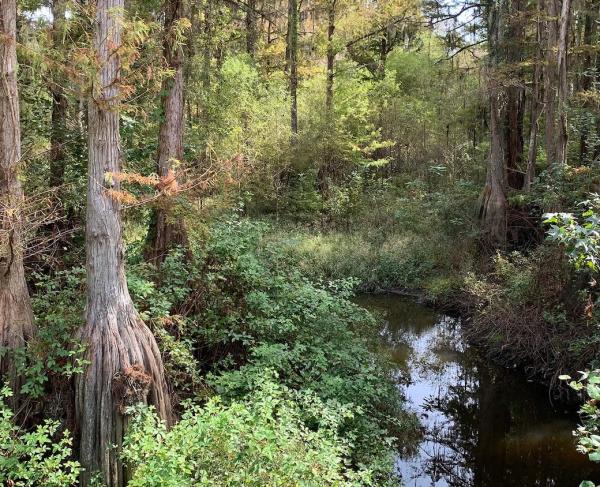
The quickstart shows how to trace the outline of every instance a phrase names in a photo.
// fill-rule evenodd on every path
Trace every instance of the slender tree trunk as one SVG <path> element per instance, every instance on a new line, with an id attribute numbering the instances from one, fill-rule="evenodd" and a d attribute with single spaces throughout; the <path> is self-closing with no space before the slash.
<path id="1" fill-rule="evenodd" d="M 531 185 L 535 177 L 535 173 L 537 156 L 538 136 L 539 126 L 540 109 L 539 105 L 540 99 L 541 65 L 541 51 L 539 47 L 541 44 L 541 32 L 540 21 L 538 20 L 536 30 L 537 47 L 534 63 L 533 83 L 531 101 L 531 111 L 530 115 L 531 121 L 529 139 L 528 155 L 527 160 L 527 166 L 523 185 L 523 189 L 528 192 L 531 188 Z M 538 13 L 540 9 L 538 5 Z"/>
<path id="2" fill-rule="evenodd" d="M 18 175 L 21 156 L 21 140 L 18 91 L 17 86 L 16 25 L 16 0 L 0 0 L 0 196 L 0 346 L 13 350 L 23 346 L 34 331 L 33 315 L 23 267 L 22 220 L 21 213 L 24 200 L 23 192 Z M 5 382 L 9 383 L 17 395 L 20 388 L 20 382 L 10 356 L 6 355 L 0 359 L 0 371 Z"/>
<path id="3" fill-rule="evenodd" d="M 161 105 L 162 109 L 159 131 L 158 152 L 158 174 L 162 181 L 174 180 L 175 176 L 174 164 L 180 162 L 183 158 L 184 104 L 183 47 L 176 44 L 173 31 L 177 23 L 182 17 L 182 0 L 169 0 L 166 5 L 163 49 L 167 64 L 174 72 L 174 77 L 163 80 Z M 154 241 L 151 259 L 158 263 L 163 261 L 169 249 L 176 245 L 184 245 L 188 242 L 183 220 L 172 213 L 172 206 L 169 198 L 165 198 L 155 212 L 153 230 Z"/>
<path id="4" fill-rule="evenodd" d="M 545 140 L 547 160 L 551 170 L 557 166 L 557 126 L 556 122 L 557 104 L 557 87 L 558 83 L 557 76 L 558 71 L 557 64 L 557 52 L 558 32 L 557 23 L 558 13 L 557 0 L 545 0 L 546 18 L 545 26 L 546 48 L 546 59 L 544 73 L 544 94 L 545 116 Z"/>
<path id="5" fill-rule="evenodd" d="M 190 61 L 185 63 L 184 64 L 184 86 L 189 84 L 190 81 L 195 74 L 196 67 L 194 65 L 192 61 L 195 57 L 197 52 L 197 45 L 201 30 L 201 23 L 200 6 L 198 2 L 191 2 L 189 7 L 190 29 L 187 41 L 184 47 L 184 58 Z M 192 102 L 188 97 L 183 101 L 186 107 L 187 117 L 186 119 L 188 124 L 193 123 L 195 120 L 193 116 L 192 106 Z"/>
<path id="6" fill-rule="evenodd" d="M 524 102 L 524 94 L 523 89 L 519 86 L 509 86 L 507 89 L 507 108 L 505 111 L 507 118 L 506 130 L 507 148 L 506 154 L 507 180 L 508 186 L 514 189 L 520 189 L 523 185 L 524 176 L 521 169 L 523 158 L 524 145 L 523 134 Z"/>
<path id="7" fill-rule="evenodd" d="M 253 61 L 256 56 L 256 47 L 258 39 L 258 28 L 256 10 L 256 0 L 248 0 L 246 10 L 246 50 Z"/>
<path id="8" fill-rule="evenodd" d="M 580 89 L 585 92 L 589 91 L 591 87 L 591 76 L 590 69 L 592 65 L 592 57 L 590 51 L 593 35 L 593 30 L 596 23 L 593 20 L 590 11 L 592 2 L 586 2 L 586 11 L 584 15 L 584 30 L 583 35 L 584 53 L 582 63 L 582 69 L 580 81 Z M 588 138 L 590 130 L 586 123 L 581 129 L 580 142 L 580 149 L 579 160 L 580 164 L 584 164 L 588 158 Z M 585 100 L 584 107 L 589 110 L 589 103 Z"/>
<path id="9" fill-rule="evenodd" d="M 325 119 L 326 129 L 325 146 L 323 152 L 323 161 L 320 166 L 317 175 L 317 185 L 319 190 L 324 197 L 328 197 L 329 187 L 329 179 L 333 173 L 334 153 L 332 149 L 332 138 L 335 137 L 335 119 L 333 107 L 334 97 L 334 75 L 335 53 L 333 42 L 333 38 L 335 30 L 335 16 L 336 0 L 329 0 L 327 7 L 327 16 L 328 20 L 327 31 L 327 51 L 326 58 L 327 62 L 325 104 Z"/>
<path id="10" fill-rule="evenodd" d="M 560 16 L 557 60 L 558 68 L 558 88 L 557 92 L 559 116 L 558 123 L 557 163 L 559 167 L 563 167 L 567 161 L 568 126 L 567 113 L 568 91 L 568 82 L 567 75 L 568 61 L 567 57 L 569 36 L 570 0 L 563 0 Z"/>
<path id="11" fill-rule="evenodd" d="M 213 21 L 213 9 L 214 5 L 212 0 L 207 0 L 204 5 L 203 14 L 204 12 L 204 30 L 202 56 L 202 83 L 203 91 L 201 99 L 203 103 L 201 120 L 202 124 L 206 127 L 210 125 L 210 113 L 208 105 L 211 93 L 211 67 L 213 52 Z"/>
<path id="12" fill-rule="evenodd" d="M 379 58 L 376 69 L 376 77 L 380 80 L 384 79 L 387 59 L 387 55 L 389 51 L 388 40 L 388 28 L 380 40 L 379 53 Z"/>
<path id="13" fill-rule="evenodd" d="M 65 149 L 67 128 L 66 124 L 68 105 L 68 101 L 63 88 L 64 81 L 64 77 L 57 73 L 55 73 L 51 82 L 52 106 L 50 148 L 50 186 L 55 187 L 61 186 L 64 182 L 65 162 Z M 52 38 L 54 50 L 61 50 L 63 45 L 63 34 L 62 27 L 65 21 L 65 0 L 54 0 L 52 3 L 53 27 Z"/>
<path id="14" fill-rule="evenodd" d="M 297 0 L 288 0 L 287 52 L 288 56 L 287 65 L 289 76 L 290 108 L 290 115 L 292 139 L 292 143 L 295 143 L 297 137 L 298 131 L 297 95 L 298 79 L 297 65 L 298 61 L 298 18 L 299 16 Z"/>
<path id="15" fill-rule="evenodd" d="M 506 149 L 507 185 L 514 189 L 522 189 L 524 178 L 522 171 L 524 144 L 523 131 L 524 109 L 524 90 L 522 84 L 521 63 L 523 56 L 523 39 L 524 31 L 520 15 L 522 8 L 520 0 L 509 0 L 510 10 L 507 16 L 507 24 L 506 56 L 508 64 L 508 68 L 516 82 L 511 83 L 506 87 L 507 97 L 507 106 L 505 111 L 507 118 L 505 126 Z"/>
<path id="16" fill-rule="evenodd" d="M 327 69 L 326 92 L 326 109 L 327 115 L 331 118 L 333 107 L 333 97 L 334 75 L 335 49 L 333 43 L 333 38 L 335 30 L 335 18 L 336 0 L 330 0 L 328 7 L 327 52 Z"/>
<path id="17" fill-rule="evenodd" d="M 83 486 L 89 485 L 91 476 L 96 472 L 100 473 L 107 487 L 122 487 L 125 483 L 125 473 L 118 453 L 127 427 L 126 406 L 141 402 L 154 405 L 159 415 L 166 420 L 171 410 L 165 382 L 162 360 L 155 338 L 136 312 L 128 290 L 124 271 L 121 212 L 119 201 L 107 191 L 120 191 L 119 181 L 108 174 L 121 171 L 121 158 L 119 128 L 119 58 L 115 53 L 120 48 L 124 0 L 95 0 L 96 14 L 94 47 L 99 65 L 99 70 L 88 105 L 89 132 L 88 139 L 88 186 L 86 232 L 87 274 L 87 317 L 82 336 L 87 346 L 87 360 L 91 363 L 76 382 L 76 411 L 81 434 L 80 443 L 80 461 L 85 469 L 81 481 Z"/>

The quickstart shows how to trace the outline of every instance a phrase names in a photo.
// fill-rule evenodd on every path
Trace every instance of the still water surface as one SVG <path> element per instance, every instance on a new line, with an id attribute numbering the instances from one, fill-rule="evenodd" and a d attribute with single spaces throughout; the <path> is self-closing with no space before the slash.
<path id="1" fill-rule="evenodd" d="M 586 457 L 576 452 L 572 431 L 576 426 L 578 417 L 553 407 L 549 400 L 547 390 L 529 382 L 519 373 L 488 364 L 473 347 L 466 346 L 461 336 L 460 323 L 457 319 L 442 315 L 410 300 L 395 296 L 361 296 L 357 300 L 361 305 L 384 316 L 383 336 L 386 350 L 390 353 L 397 368 L 400 392 L 406 396 L 409 406 L 418 416 L 423 429 L 423 437 L 415 453 L 397 458 L 397 470 L 406 487 L 464 487 L 530 487 L 537 486 L 576 487 L 583 478 L 600 483 L 600 467 L 588 461 Z"/>

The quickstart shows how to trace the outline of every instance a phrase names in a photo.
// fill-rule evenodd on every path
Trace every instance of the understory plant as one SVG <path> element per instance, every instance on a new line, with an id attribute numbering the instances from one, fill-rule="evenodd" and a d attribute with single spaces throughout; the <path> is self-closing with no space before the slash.
<path id="1" fill-rule="evenodd" d="M 546 223 L 551 225 L 547 235 L 549 239 L 561 244 L 570 262 L 577 272 L 584 277 L 587 284 L 582 291 L 587 301 L 585 315 L 590 324 L 598 325 L 598 298 L 595 289 L 599 270 L 600 238 L 600 217 L 598 213 L 600 206 L 600 198 L 595 194 L 590 199 L 579 204 L 583 209 L 579 215 L 571 213 L 554 213 L 546 215 Z M 582 424 L 574 432 L 578 439 L 578 450 L 587 455 L 591 462 L 600 462 L 600 410 L 598 406 L 600 399 L 600 369 L 580 372 L 580 377 L 574 380 L 568 375 L 561 375 L 560 379 L 567 381 L 572 389 L 585 394 L 586 400 L 580 410 Z M 594 483 L 586 480 L 581 483 L 579 487 L 595 487 Z"/>
<path id="2" fill-rule="evenodd" d="M 33 486 L 56 487 L 66 487 L 76 485 L 81 468 L 77 461 L 72 460 L 72 440 L 68 431 L 59 432 L 60 423 L 52 420 L 46 420 L 30 431 L 24 432 L 13 422 L 14 414 L 6 403 L 6 399 L 13 395 L 11 390 L 4 386 L 0 392 L 0 483 L 5 486 L 24 487 Z"/>
<path id="3" fill-rule="evenodd" d="M 209 237 L 194 252 L 193 262 L 186 262 L 183 253 L 176 252 L 162 265 L 160 275 L 153 275 L 151 268 L 133 265 L 129 279 L 136 304 L 143 313 L 150 308 L 154 317 L 151 323 L 162 347 L 168 376 L 180 399 L 204 400 L 212 394 L 218 395 L 224 404 L 241 403 L 247 404 L 267 369 L 274 372 L 273 382 L 295 394 L 311 394 L 328 407 L 349 409 L 353 413 L 337 424 L 339 438 L 346 443 L 346 454 L 354 467 L 369 469 L 378 483 L 392 477 L 393 450 L 405 446 L 407 438 L 414 436 L 417 421 L 404 410 L 403 403 L 387 363 L 376 351 L 379 343 L 378 323 L 369 313 L 352 302 L 355 280 L 310 281 L 279 246 L 265 238 L 269 227 L 265 223 L 234 217 L 214 224 Z M 308 428 L 316 427 L 315 418 L 301 403 L 297 408 L 299 417 Z M 189 279 L 180 281 L 182 275 Z"/>
<path id="4" fill-rule="evenodd" d="M 579 412 L 581 417 L 582 423 L 574 433 L 578 439 L 578 444 L 577 449 L 582 453 L 587 455 L 590 461 L 600 463 L 600 409 L 598 405 L 600 400 L 600 370 L 589 371 L 581 372 L 579 379 L 574 380 L 568 375 L 559 376 L 561 380 L 568 381 L 569 385 L 573 390 L 583 392 L 587 398 Z M 595 483 L 587 480 L 580 483 L 580 487 L 595 487 Z"/>
<path id="5" fill-rule="evenodd" d="M 350 408 L 340 406 L 335 408 L 322 402 L 313 392 L 297 393 L 279 385 L 274 374 L 266 370 L 257 388 L 242 400 L 225 403 L 218 397 L 213 397 L 203 406 L 189 405 L 181 421 L 168 431 L 153 410 L 142 407 L 132 408 L 129 412 L 133 417 L 123 450 L 123 458 L 131 467 L 133 475 L 128 486 L 132 487 L 257 486 L 352 486 L 371 485 L 371 476 L 369 470 L 351 468 L 348 461 L 349 444 L 337 434 L 338 426 L 354 413 Z M 309 428 L 302 419 L 307 413 L 319 419 L 317 427 Z"/>

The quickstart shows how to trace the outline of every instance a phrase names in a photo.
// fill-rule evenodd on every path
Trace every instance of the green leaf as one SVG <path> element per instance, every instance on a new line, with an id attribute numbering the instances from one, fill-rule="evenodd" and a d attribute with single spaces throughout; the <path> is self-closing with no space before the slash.
<path id="1" fill-rule="evenodd" d="M 587 392 L 591 399 L 600 400 L 600 387 L 597 386 L 593 384 L 589 384 L 587 387 Z"/>

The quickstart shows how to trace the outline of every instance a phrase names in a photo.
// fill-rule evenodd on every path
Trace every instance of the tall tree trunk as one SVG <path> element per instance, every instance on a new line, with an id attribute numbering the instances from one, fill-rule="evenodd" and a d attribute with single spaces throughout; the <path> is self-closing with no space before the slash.
<path id="1" fill-rule="evenodd" d="M 204 12 L 204 30 L 202 56 L 202 85 L 203 89 L 202 98 L 203 103 L 201 120 L 203 125 L 207 128 L 210 124 L 210 111 L 208 105 L 211 94 L 211 66 L 213 53 L 214 21 L 214 2 L 211 0 L 207 0 L 204 5 L 203 14 Z"/>
<path id="2" fill-rule="evenodd" d="M 515 81 L 509 84 L 506 89 L 507 93 L 507 106 L 505 111 L 507 118 L 505 126 L 507 183 L 510 188 L 522 189 L 524 178 L 521 167 L 523 160 L 524 143 L 523 136 L 524 104 L 524 90 L 522 84 L 521 63 L 523 56 L 523 39 L 524 31 L 520 15 L 522 8 L 520 0 L 509 0 L 510 10 L 507 16 L 506 55 L 509 70 Z"/>
<path id="3" fill-rule="evenodd" d="M 23 346 L 34 331 L 33 315 L 23 267 L 22 220 L 21 212 L 24 200 L 23 192 L 18 175 L 21 156 L 21 142 L 19 104 L 17 84 L 16 27 L 16 0 L 0 0 L 0 201 L 0 346 L 13 350 Z M 10 356 L 5 354 L 0 360 L 0 371 L 5 382 L 9 383 L 17 395 L 20 388 L 20 382 Z"/>
<path id="4" fill-rule="evenodd" d="M 65 148 L 67 128 L 66 124 L 68 105 L 68 101 L 63 88 L 64 78 L 58 71 L 53 76 L 51 83 L 52 105 L 50 147 L 50 187 L 56 187 L 60 186 L 64 183 L 65 161 Z M 52 3 L 53 27 L 52 36 L 53 46 L 55 50 L 61 50 L 63 45 L 63 26 L 65 21 L 66 5 L 65 0 L 54 0 Z"/>
<path id="5" fill-rule="evenodd" d="M 287 67 L 289 75 L 290 109 L 290 116 L 292 139 L 292 143 L 295 143 L 297 137 L 298 131 L 297 95 L 298 79 L 297 65 L 298 61 L 298 18 L 299 16 L 297 0 L 288 0 L 288 16 L 287 39 Z"/>
<path id="6" fill-rule="evenodd" d="M 563 0 L 560 16 L 557 59 L 558 75 L 558 88 L 557 92 L 559 116 L 558 121 L 557 163 L 559 167 L 563 167 L 567 161 L 568 126 L 567 113 L 568 89 L 568 82 L 567 75 L 568 61 L 567 57 L 569 36 L 570 0 Z"/>
<path id="7" fill-rule="evenodd" d="M 596 22 L 594 22 L 590 11 L 593 2 L 589 1 L 585 4 L 584 23 L 583 42 L 584 53 L 582 63 L 582 69 L 580 81 L 580 89 L 584 92 L 590 91 L 591 86 L 591 76 L 590 69 L 592 66 L 592 58 L 590 50 L 593 36 L 593 32 Z M 580 142 L 580 149 L 579 160 L 580 164 L 584 164 L 588 158 L 588 146 L 589 128 L 586 123 L 581 129 Z M 584 103 L 584 108 L 589 110 L 589 104 L 586 99 Z"/>
<path id="8" fill-rule="evenodd" d="M 507 208 L 506 191 L 506 184 L 504 148 L 501 123 L 503 116 L 502 100 L 497 90 L 493 89 L 490 95 L 490 149 L 487 164 L 486 184 L 484 190 L 482 201 L 481 214 L 487 238 L 495 245 L 503 246 L 506 241 L 507 224 L 506 217 Z"/>
<path id="9" fill-rule="evenodd" d="M 320 166 L 317 175 L 317 185 L 319 190 L 323 196 L 327 197 L 329 190 L 329 179 L 332 174 L 334 154 L 332 148 L 332 139 L 335 135 L 335 118 L 333 109 L 334 95 L 334 74 L 335 52 L 333 41 L 333 37 L 335 30 L 335 16 L 336 0 L 329 0 L 327 7 L 327 16 L 328 20 L 327 31 L 327 51 L 326 58 L 327 62 L 325 104 L 325 120 L 327 135 L 323 152 L 323 162 Z"/>
<path id="10" fill-rule="evenodd" d="M 545 0 L 546 19 L 545 24 L 546 50 L 546 59 L 544 73 L 544 94 L 545 116 L 545 141 L 547 160 L 551 170 L 557 166 L 557 125 L 556 121 L 557 105 L 557 87 L 558 83 L 557 76 L 558 71 L 557 64 L 557 53 L 558 31 L 557 23 L 558 13 L 557 0 Z"/>
<path id="11" fill-rule="evenodd" d="M 248 0 L 246 10 L 246 15 L 245 19 L 246 25 L 246 51 L 254 61 L 256 54 L 256 47 L 258 39 L 258 28 L 256 10 L 256 0 Z"/>
<path id="12" fill-rule="evenodd" d="M 523 186 L 523 191 L 529 191 L 535 177 L 535 173 L 537 156 L 538 138 L 540 110 L 539 104 L 540 100 L 540 87 L 542 71 L 541 66 L 541 51 L 540 47 L 542 42 L 541 35 L 541 29 L 540 20 L 538 19 L 536 25 L 536 35 L 537 45 L 534 63 L 533 82 L 531 99 L 530 126 L 529 142 L 527 162 L 527 166 Z M 538 4 L 538 13 L 542 12 Z"/>
<path id="13" fill-rule="evenodd" d="M 81 481 L 83 486 L 89 485 L 91 476 L 99 471 L 107 487 L 122 487 L 125 482 L 125 474 L 118 452 L 127 426 L 126 406 L 140 402 L 154 405 L 159 415 L 166 420 L 171 410 L 165 382 L 162 360 L 155 338 L 136 312 L 128 290 L 124 271 L 121 212 L 118 199 L 110 195 L 109 190 L 120 191 L 119 181 L 108 174 L 121 172 L 121 157 L 119 127 L 119 57 L 115 54 L 120 49 L 124 0 L 95 0 L 96 14 L 94 47 L 99 69 L 88 105 L 89 132 L 88 139 L 88 186 L 86 232 L 87 274 L 87 317 L 82 336 L 87 346 L 87 360 L 91 363 L 76 382 L 76 411 L 81 434 L 80 443 L 80 460 L 85 469 Z"/>
<path id="14" fill-rule="evenodd" d="M 506 241 L 507 222 L 506 217 L 507 204 L 506 195 L 506 185 L 505 150 L 502 124 L 506 117 L 504 100 L 505 94 L 501 81 L 493 78 L 497 75 L 496 70 L 500 65 L 506 50 L 504 44 L 506 5 L 506 0 L 498 2 L 493 1 L 489 3 L 488 22 L 488 40 L 489 50 L 488 83 L 490 118 L 490 149 L 487 164 L 486 184 L 482 195 L 480 213 L 486 235 L 491 244 L 504 246 Z"/>
<path id="15" fill-rule="evenodd" d="M 162 110 L 159 130 L 158 153 L 158 175 L 164 181 L 171 180 L 176 177 L 173 165 L 183 159 L 184 106 L 183 45 L 177 45 L 174 32 L 177 22 L 182 18 L 183 0 L 169 0 L 166 4 L 163 47 L 165 59 L 169 68 L 173 70 L 175 76 L 163 80 L 161 106 Z M 163 261 L 169 249 L 176 245 L 186 245 L 187 237 L 183 221 L 172 214 L 171 203 L 167 197 L 155 211 L 153 230 L 154 241 L 151 259 L 158 263 Z"/>
<path id="16" fill-rule="evenodd" d="M 327 68 L 326 91 L 326 114 L 331 118 L 333 107 L 333 97 L 334 75 L 335 51 L 333 43 L 333 37 L 335 30 L 335 18 L 336 0 L 330 0 L 328 6 L 327 50 Z"/>

